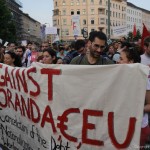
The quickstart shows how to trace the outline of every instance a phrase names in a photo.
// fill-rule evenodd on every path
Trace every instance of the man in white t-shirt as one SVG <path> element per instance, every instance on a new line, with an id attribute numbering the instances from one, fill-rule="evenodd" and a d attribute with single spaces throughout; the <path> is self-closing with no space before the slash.
<path id="1" fill-rule="evenodd" d="M 148 139 L 148 136 L 150 136 L 150 129 L 148 119 L 148 114 L 150 111 L 150 71 L 149 73 L 147 87 L 145 100 L 144 113 L 142 121 L 142 126 L 141 133 L 140 146 L 143 147 Z M 141 56 L 141 63 L 145 65 L 148 65 L 150 68 L 150 36 L 148 36 L 144 41 L 144 49 L 145 53 L 142 55 Z"/>

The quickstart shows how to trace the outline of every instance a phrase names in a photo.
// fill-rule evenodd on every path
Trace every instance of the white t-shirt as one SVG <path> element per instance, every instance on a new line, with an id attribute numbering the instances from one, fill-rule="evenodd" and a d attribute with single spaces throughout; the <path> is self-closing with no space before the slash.
<path id="1" fill-rule="evenodd" d="M 141 55 L 141 64 L 148 65 L 150 66 L 150 56 L 149 56 L 144 53 L 145 54 Z M 147 90 L 150 90 L 150 70 L 149 73 L 147 85 Z"/>
<path id="2" fill-rule="evenodd" d="M 141 55 L 141 64 L 148 65 L 150 66 L 150 57 L 144 53 L 145 54 Z M 148 113 L 145 113 L 142 119 L 142 128 L 145 128 L 148 124 Z M 147 84 L 147 90 L 150 90 L 150 70 L 149 73 Z"/>

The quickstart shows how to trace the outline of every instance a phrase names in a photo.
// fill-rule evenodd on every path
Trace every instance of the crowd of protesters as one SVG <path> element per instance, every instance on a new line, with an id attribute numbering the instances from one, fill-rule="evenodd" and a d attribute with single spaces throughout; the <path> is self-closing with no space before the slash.
<path id="1" fill-rule="evenodd" d="M 37 62 L 47 64 L 63 64 L 68 65 L 66 64 L 81 65 L 97 65 L 122 64 L 141 63 L 145 65 L 150 65 L 150 37 L 147 37 L 144 41 L 144 47 L 142 48 L 140 47 L 140 43 L 133 43 L 127 42 L 127 40 L 123 37 L 115 41 L 108 45 L 106 36 L 103 32 L 99 31 L 95 31 L 90 33 L 88 40 L 79 39 L 74 41 L 70 44 L 64 43 L 66 44 L 60 44 L 54 43 L 50 46 L 48 42 L 42 42 L 40 47 L 34 43 L 30 42 L 27 43 L 26 47 L 20 45 L 18 46 L 14 43 L 9 43 L 6 47 L 1 45 L 0 52 L 0 63 L 4 63 L 13 67 L 30 67 L 33 62 Z M 148 140 L 150 135 L 150 131 L 148 119 L 148 114 L 150 111 L 150 83 L 148 83 L 147 88 L 145 101 L 144 112 L 142 123 L 140 146 L 144 146 Z"/>

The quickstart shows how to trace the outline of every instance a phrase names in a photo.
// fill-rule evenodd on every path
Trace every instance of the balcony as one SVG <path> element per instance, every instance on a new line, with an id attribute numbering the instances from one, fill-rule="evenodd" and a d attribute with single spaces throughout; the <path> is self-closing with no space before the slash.
<path id="1" fill-rule="evenodd" d="M 99 10 L 104 9 L 102 10 L 106 9 L 106 5 L 99 5 L 99 9 L 98 7 Z"/>

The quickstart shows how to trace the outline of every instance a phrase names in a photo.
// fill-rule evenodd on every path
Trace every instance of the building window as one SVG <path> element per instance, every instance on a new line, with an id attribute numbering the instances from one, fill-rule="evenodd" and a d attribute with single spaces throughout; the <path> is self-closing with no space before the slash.
<path id="1" fill-rule="evenodd" d="M 63 25 L 67 25 L 67 20 L 65 19 L 63 19 Z"/>
<path id="2" fill-rule="evenodd" d="M 84 8 L 83 10 L 83 14 L 86 14 L 86 10 Z"/>
<path id="3" fill-rule="evenodd" d="M 94 19 L 91 19 L 91 24 L 94 24 Z"/>
<path id="4" fill-rule="evenodd" d="M 94 15 L 94 9 L 91 9 L 91 14 Z"/>
<path id="5" fill-rule="evenodd" d="M 79 2 L 79 0 L 77 0 L 76 5 L 77 5 L 81 4 Z"/>
<path id="6" fill-rule="evenodd" d="M 74 11 L 71 11 L 71 15 L 74 15 Z"/>
<path id="7" fill-rule="evenodd" d="M 69 35 L 69 30 L 67 29 L 63 29 L 62 31 L 62 35 L 67 36 L 65 35 Z"/>
<path id="8" fill-rule="evenodd" d="M 83 0 L 83 5 L 87 4 L 86 3 L 86 0 Z"/>
<path id="9" fill-rule="evenodd" d="M 79 11 L 78 9 L 77 14 L 80 15 L 80 10 Z"/>
<path id="10" fill-rule="evenodd" d="M 66 2 L 64 1 L 63 0 L 62 5 L 66 5 Z"/>
<path id="11" fill-rule="evenodd" d="M 91 4 L 94 4 L 94 0 L 91 0 Z"/>
<path id="12" fill-rule="evenodd" d="M 71 3 L 71 6 L 75 5 L 74 4 L 73 0 Z"/>
<path id="13" fill-rule="evenodd" d="M 66 15 L 66 10 L 64 10 L 62 11 L 63 15 Z"/>
<path id="14" fill-rule="evenodd" d="M 86 25 L 86 19 L 83 19 L 83 25 Z"/>
<path id="15" fill-rule="evenodd" d="M 57 6 L 57 2 L 56 1 L 55 6 Z"/>
<path id="16" fill-rule="evenodd" d="M 102 0 L 100 0 L 99 3 L 101 6 L 102 4 Z"/>
<path id="17" fill-rule="evenodd" d="M 106 15 L 108 15 L 108 10 L 106 10 Z"/>

